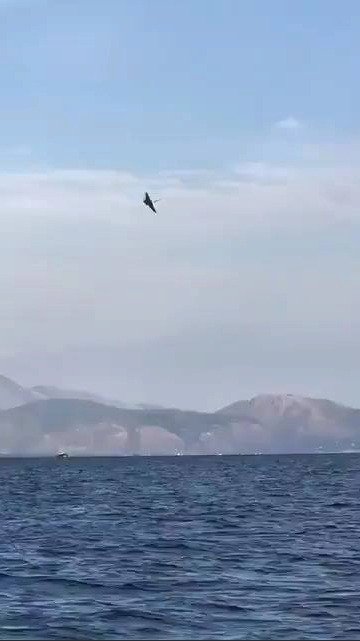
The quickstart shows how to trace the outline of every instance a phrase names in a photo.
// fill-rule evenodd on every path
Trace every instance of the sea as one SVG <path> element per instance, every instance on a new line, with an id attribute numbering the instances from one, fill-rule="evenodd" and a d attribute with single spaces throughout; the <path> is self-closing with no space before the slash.
<path id="1" fill-rule="evenodd" d="M 51 459 L 0 459 L 0 639 L 180 639 L 293 639 L 297 640 L 360 639 L 360 456 L 356 454 L 332 455 L 89 458 Z"/>

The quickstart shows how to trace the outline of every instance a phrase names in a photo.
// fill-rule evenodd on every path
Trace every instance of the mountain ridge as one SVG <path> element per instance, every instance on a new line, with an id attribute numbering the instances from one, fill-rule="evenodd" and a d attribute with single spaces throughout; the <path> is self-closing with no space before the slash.
<path id="1" fill-rule="evenodd" d="M 213 412 L 200 412 L 153 406 L 127 406 L 116 400 L 116 405 L 99 395 L 83 391 L 62 389 L 49 386 L 22 387 L 10 379 L 0 376 L 0 454 L 52 455 L 61 450 L 83 455 L 168 454 L 234 454 L 342 451 L 360 451 L 360 410 L 330 400 L 286 394 L 260 394 L 248 400 L 237 401 Z"/>

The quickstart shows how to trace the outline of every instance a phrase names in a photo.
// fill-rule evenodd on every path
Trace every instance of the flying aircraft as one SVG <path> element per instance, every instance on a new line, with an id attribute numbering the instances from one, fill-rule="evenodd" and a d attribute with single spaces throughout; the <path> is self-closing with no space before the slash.
<path id="1" fill-rule="evenodd" d="M 154 203 L 159 202 L 160 199 L 156 200 L 153 201 L 150 197 L 148 193 L 149 192 L 145 192 L 145 196 L 143 202 L 143 203 L 147 206 L 156 214 L 157 212 L 155 208 Z"/>

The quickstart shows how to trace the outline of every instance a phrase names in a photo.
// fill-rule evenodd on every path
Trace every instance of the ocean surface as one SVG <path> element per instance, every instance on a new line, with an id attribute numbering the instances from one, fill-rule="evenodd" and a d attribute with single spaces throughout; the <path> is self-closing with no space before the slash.
<path id="1" fill-rule="evenodd" d="M 72 459 L 65 461 L 40 459 L 0 460 L 0 639 L 360 639 L 360 455 L 317 455 L 311 456 L 289 456 Z"/>

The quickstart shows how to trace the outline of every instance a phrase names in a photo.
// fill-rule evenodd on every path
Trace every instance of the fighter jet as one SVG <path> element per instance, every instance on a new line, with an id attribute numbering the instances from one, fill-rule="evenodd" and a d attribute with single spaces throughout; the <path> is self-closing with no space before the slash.
<path id="1" fill-rule="evenodd" d="M 156 214 L 157 212 L 155 208 L 154 203 L 159 202 L 159 199 L 157 200 L 152 201 L 152 200 L 149 195 L 148 192 L 145 192 L 145 196 L 143 202 L 143 203 L 147 206 Z"/>

